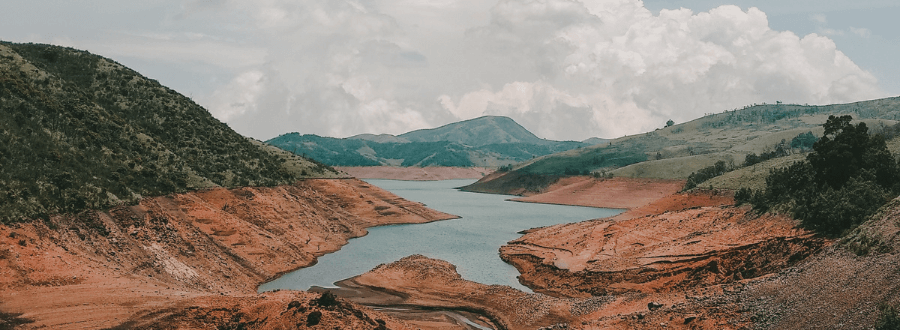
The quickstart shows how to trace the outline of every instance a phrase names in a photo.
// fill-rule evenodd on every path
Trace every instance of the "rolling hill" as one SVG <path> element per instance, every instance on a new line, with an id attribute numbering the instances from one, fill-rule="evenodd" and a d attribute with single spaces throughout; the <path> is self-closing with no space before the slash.
<path id="1" fill-rule="evenodd" d="M 328 167 L 239 135 L 190 99 L 109 59 L 78 50 L 56 46 L 0 42 L 0 192 L 0 222 L 12 222 L 30 218 L 44 218 L 55 213 L 76 213 L 86 209 L 101 209 L 124 203 L 135 203 L 144 196 L 154 196 L 212 187 L 267 186 L 292 183 L 301 178 L 335 176 L 336 172 Z"/>
<path id="2" fill-rule="evenodd" d="M 805 151 L 796 143 L 809 135 L 820 137 L 823 131 L 822 125 L 829 115 L 851 115 L 854 119 L 866 122 L 873 133 L 893 129 L 900 119 L 900 96 L 882 99 L 824 106 L 798 105 L 780 103 L 755 105 L 710 115 L 685 123 L 675 125 L 649 132 L 613 139 L 597 145 L 540 157 L 514 165 L 511 171 L 503 176 L 493 176 L 466 188 L 473 191 L 509 191 L 523 188 L 539 189 L 545 184 L 532 184 L 536 182 L 555 182 L 556 178 L 564 175 L 594 173 L 599 176 L 666 179 L 686 179 L 692 174 L 721 161 L 730 169 L 739 168 L 744 171 L 766 172 L 776 164 L 782 164 L 786 158 L 780 157 L 768 160 L 754 167 L 741 168 L 749 154 L 756 156 L 781 150 L 778 155 L 792 157 Z M 716 181 L 724 184 L 723 188 L 736 189 L 758 183 L 764 178 L 732 173 L 731 177 L 741 176 L 740 180 Z M 895 154 L 900 150 L 898 142 L 888 142 Z"/>
<path id="3" fill-rule="evenodd" d="M 385 134 L 379 135 L 365 134 L 342 139 L 295 133 L 284 134 L 265 142 L 298 155 L 304 155 L 332 166 L 378 166 L 382 165 L 399 166 L 448 166 L 467 167 L 474 166 L 497 167 L 532 159 L 536 157 L 587 146 L 588 144 L 572 141 L 556 141 L 540 139 L 508 117 L 487 116 L 451 124 L 432 129 L 418 130 L 396 136 Z"/>

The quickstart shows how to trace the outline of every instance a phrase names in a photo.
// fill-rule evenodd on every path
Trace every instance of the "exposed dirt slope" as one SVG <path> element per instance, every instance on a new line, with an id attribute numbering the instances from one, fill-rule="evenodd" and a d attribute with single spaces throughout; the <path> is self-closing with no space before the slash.
<path id="1" fill-rule="evenodd" d="M 878 306 L 883 303 L 895 306 L 900 305 L 900 200 L 896 199 L 886 205 L 868 221 L 833 247 L 784 272 L 748 287 L 744 299 L 744 308 L 754 313 L 760 326 L 778 329 L 871 329 L 879 314 Z M 850 251 L 857 251 L 860 256 Z"/>
<path id="2" fill-rule="evenodd" d="M 253 296 L 227 297 L 207 296 L 183 301 L 171 307 L 144 313 L 131 320 L 113 329 L 201 329 L 205 328 L 220 329 L 244 329 L 251 330 L 312 328 L 319 329 L 417 329 L 375 311 L 343 300 L 332 301 L 324 300 L 318 294 L 299 291 L 284 291 Z"/>
<path id="3" fill-rule="evenodd" d="M 607 219 L 560 225 L 535 230 L 501 248 L 501 257 L 515 266 L 522 274 L 520 280 L 536 290 L 569 296 L 577 296 L 632 292 L 663 292 L 726 283 L 778 271 L 816 252 L 827 242 L 806 231 L 796 229 L 794 221 L 783 217 L 767 215 L 757 216 L 750 214 L 748 208 L 720 207 L 699 207 L 680 211 L 655 214 L 619 221 Z"/>
<path id="4" fill-rule="evenodd" d="M 402 167 L 380 166 L 370 166 L 368 167 L 335 167 L 339 170 L 349 174 L 354 177 L 361 179 L 384 179 L 397 180 L 420 181 L 453 180 L 451 179 L 480 179 L 493 171 L 480 167 Z"/>
<path id="5" fill-rule="evenodd" d="M 455 217 L 431 210 L 355 179 L 338 180 L 305 180 L 294 185 L 269 188 L 214 189 L 190 193 L 143 199 L 139 205 L 118 207 L 106 212 L 86 212 L 77 216 L 54 217 L 45 223 L 35 222 L 0 227 L 0 309 L 36 321 L 29 326 L 97 328 L 115 326 L 143 309 L 156 310 L 182 300 L 214 294 L 254 297 L 257 285 L 280 274 L 313 263 L 317 256 L 337 250 L 350 238 L 365 235 L 366 227 L 398 223 L 419 223 Z"/>
<path id="6" fill-rule="evenodd" d="M 730 298 L 731 292 L 737 292 L 744 284 L 715 285 L 699 290 L 688 290 L 677 293 L 635 293 L 579 298 L 556 298 L 542 294 L 525 293 L 507 286 L 481 284 L 461 279 L 454 266 L 444 261 L 417 255 L 404 258 L 396 262 L 379 266 L 367 273 L 338 283 L 346 288 L 338 292 L 350 292 L 354 300 L 371 305 L 404 308 L 411 305 L 465 311 L 479 316 L 473 318 L 496 329 L 657 329 L 661 328 L 678 329 L 737 329 L 749 324 L 749 320 L 737 311 L 736 299 Z M 661 304 L 661 308 L 647 309 L 650 303 Z"/>
<path id="7" fill-rule="evenodd" d="M 544 189 L 540 194 L 531 195 L 527 197 L 513 199 L 514 201 L 582 206 L 610 208 L 633 208 L 642 206 L 680 191 L 684 184 L 684 180 L 663 180 L 618 178 L 606 179 L 599 179 L 588 176 L 572 176 L 562 178 Z"/>

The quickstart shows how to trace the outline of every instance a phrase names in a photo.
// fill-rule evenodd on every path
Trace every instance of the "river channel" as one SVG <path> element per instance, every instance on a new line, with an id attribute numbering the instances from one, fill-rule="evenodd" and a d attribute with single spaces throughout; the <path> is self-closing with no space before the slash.
<path id="1" fill-rule="evenodd" d="M 291 272 L 258 288 L 260 292 L 282 289 L 306 290 L 314 286 L 329 288 L 335 287 L 334 282 L 365 273 L 380 264 L 393 262 L 408 255 L 419 254 L 447 261 L 457 266 L 457 270 L 465 279 L 485 284 L 508 285 L 527 292 L 532 292 L 517 282 L 518 270 L 499 259 L 499 248 L 507 242 L 522 236 L 518 232 L 531 228 L 611 216 L 619 213 L 623 210 L 513 202 L 506 200 L 514 196 L 484 194 L 465 192 L 454 189 L 474 182 L 473 180 L 419 181 L 365 180 L 370 183 L 406 199 L 426 204 L 430 208 L 459 216 L 462 218 L 422 224 L 393 225 L 369 228 L 369 235 L 351 240 L 341 250 L 320 257 L 316 265 Z"/>

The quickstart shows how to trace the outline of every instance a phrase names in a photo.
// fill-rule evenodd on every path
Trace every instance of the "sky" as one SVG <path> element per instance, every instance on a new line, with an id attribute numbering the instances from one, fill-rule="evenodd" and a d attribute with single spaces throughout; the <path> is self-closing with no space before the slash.
<path id="1" fill-rule="evenodd" d="M 187 96 L 240 133 L 263 141 L 288 132 L 343 137 L 364 133 L 397 134 L 487 115 L 509 116 L 540 137 L 559 140 L 582 140 L 592 137 L 610 138 L 649 131 L 664 126 L 669 119 L 682 123 L 702 116 L 759 103 L 833 104 L 900 96 L 900 2 L 893 0 L 755 0 L 300 0 L 5 0 L 0 11 L 0 40 L 56 44 L 81 49 L 113 59 Z"/>

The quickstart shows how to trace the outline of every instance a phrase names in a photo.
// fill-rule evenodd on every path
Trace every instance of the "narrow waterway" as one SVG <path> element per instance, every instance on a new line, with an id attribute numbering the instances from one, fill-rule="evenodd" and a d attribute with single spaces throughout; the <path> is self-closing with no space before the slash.
<path id="1" fill-rule="evenodd" d="M 527 288 L 517 282 L 518 270 L 500 260 L 498 249 L 505 243 L 521 236 L 518 232 L 531 228 L 611 216 L 617 214 L 622 210 L 513 202 L 505 200 L 511 196 L 472 193 L 459 191 L 454 188 L 470 184 L 475 180 L 420 181 L 365 180 L 406 199 L 423 203 L 436 210 L 460 216 L 462 218 L 423 224 L 397 225 L 370 228 L 367 236 L 351 240 L 340 251 L 320 257 L 316 265 L 294 271 L 259 287 L 259 291 L 286 289 L 306 290 L 313 286 L 326 287 L 335 287 L 334 282 L 364 273 L 380 264 L 393 262 L 408 255 L 419 254 L 447 261 L 455 265 L 463 278 L 480 283 L 508 285 L 530 293 Z"/>

